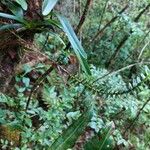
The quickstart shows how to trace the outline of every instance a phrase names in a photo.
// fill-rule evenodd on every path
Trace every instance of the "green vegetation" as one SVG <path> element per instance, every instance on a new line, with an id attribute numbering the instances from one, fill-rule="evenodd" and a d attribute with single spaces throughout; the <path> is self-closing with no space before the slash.
<path id="1" fill-rule="evenodd" d="M 85 0 L 81 1 L 37 0 L 33 1 L 27 0 L 0 0 L 0 67 L 0 149 L 5 150 L 64 150 L 124 150 L 128 149 L 145 150 L 150 150 L 150 45 L 150 24 L 149 20 L 150 10 L 150 0 L 123 1 L 117 0 Z"/>

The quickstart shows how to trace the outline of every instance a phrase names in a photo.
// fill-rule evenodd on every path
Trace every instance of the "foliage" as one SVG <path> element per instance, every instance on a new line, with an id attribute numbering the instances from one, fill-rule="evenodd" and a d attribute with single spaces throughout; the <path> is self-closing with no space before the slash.
<path id="1" fill-rule="evenodd" d="M 146 13 L 150 5 L 148 0 L 140 1 L 121 1 L 107 0 L 101 1 L 97 0 L 93 1 L 90 12 L 86 17 L 83 26 L 78 34 L 80 37 L 80 41 L 70 23 L 67 18 L 56 12 L 54 6 L 58 9 L 57 6 L 58 0 L 46 0 L 42 1 L 42 8 L 39 8 L 40 19 L 28 17 L 27 12 L 30 8 L 29 2 L 25 0 L 21 1 L 20 0 L 12 1 L 2 0 L 0 4 L 4 5 L 8 10 L 0 13 L 2 19 L 0 29 L 4 35 L 7 32 L 13 33 L 20 39 L 24 41 L 23 36 L 27 32 L 33 32 L 34 36 L 34 41 L 30 40 L 29 47 L 27 42 L 26 47 L 21 43 L 18 48 L 21 50 L 25 49 L 26 53 L 32 56 L 32 52 L 38 54 L 34 56 L 34 61 L 27 58 L 27 63 L 23 61 L 26 55 L 22 58 L 21 66 L 19 72 L 15 72 L 12 77 L 13 87 L 9 87 L 8 92 L 2 93 L 0 90 L 0 149 L 7 149 L 24 150 L 37 149 L 63 150 L 70 149 L 100 150 L 115 149 L 144 149 L 148 150 L 150 146 L 149 142 L 150 138 L 150 91 L 149 46 L 148 13 Z M 82 12 L 86 6 L 83 0 L 77 7 L 77 1 L 74 5 L 74 12 L 78 11 Z M 84 72 L 79 72 L 79 63 Z M 37 46 L 36 50 L 32 49 L 32 44 Z M 122 5 L 127 5 L 121 13 Z M 79 22 L 83 20 L 81 16 Z M 85 46 L 85 51 L 81 44 Z M 10 56 L 13 56 L 10 50 Z M 87 58 L 90 65 L 90 67 L 87 62 Z M 65 10 L 65 5 L 62 6 Z"/>

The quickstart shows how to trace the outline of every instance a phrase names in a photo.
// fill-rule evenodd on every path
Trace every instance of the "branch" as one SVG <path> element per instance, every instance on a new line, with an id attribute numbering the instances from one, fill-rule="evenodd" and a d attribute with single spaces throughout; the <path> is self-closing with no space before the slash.
<path id="1" fill-rule="evenodd" d="M 137 22 L 144 13 L 145 11 L 149 9 L 150 5 L 149 3 L 139 14 L 134 20 L 134 22 Z"/>
<path id="2" fill-rule="evenodd" d="M 116 58 L 118 55 L 121 49 L 126 42 L 129 38 L 132 33 L 132 29 L 130 29 L 129 34 L 126 34 L 123 38 L 119 44 L 111 57 L 107 63 L 106 61 L 106 67 L 109 68 L 113 65 L 116 59 Z M 148 4 L 139 14 L 134 20 L 134 22 L 137 22 L 145 11 L 150 7 L 150 4 Z"/>
<path id="3" fill-rule="evenodd" d="M 82 28 L 83 25 L 87 16 L 89 10 L 93 0 L 87 0 L 87 2 L 85 6 L 84 11 L 80 19 L 78 26 L 76 28 L 75 32 L 78 34 Z"/>
<path id="4" fill-rule="evenodd" d="M 128 130 L 132 129 L 136 121 L 138 120 L 141 113 L 145 107 L 150 101 L 150 97 L 143 105 L 139 111 L 138 112 L 136 116 L 129 126 L 127 127 L 123 134 L 124 136 Z"/>
<path id="5" fill-rule="evenodd" d="M 87 2 L 84 9 L 83 13 L 77 26 L 75 30 L 75 33 L 78 34 L 82 28 L 83 25 L 87 16 L 88 12 L 93 1 L 94 0 L 87 0 Z M 70 43 L 68 43 L 65 49 L 69 49 L 70 47 Z"/>
<path id="6" fill-rule="evenodd" d="M 31 98 L 33 94 L 37 89 L 45 77 L 51 73 L 56 66 L 56 65 L 54 62 L 51 67 L 43 74 L 38 78 L 32 88 L 29 96 L 27 101 L 25 111 L 27 111 L 31 100 Z"/>
<path id="7" fill-rule="evenodd" d="M 138 59 L 139 61 L 143 53 L 146 48 L 150 43 L 150 41 L 147 41 L 149 42 L 145 44 L 140 53 L 138 57 Z"/>
<path id="8" fill-rule="evenodd" d="M 132 55 L 135 53 L 137 54 L 138 50 L 139 52 L 140 47 L 143 43 L 149 34 L 150 33 L 150 29 L 138 43 L 136 47 L 134 48 L 133 53 L 133 54 L 127 55 L 127 58 L 123 61 L 122 65 L 123 63 L 124 65 L 129 58 L 132 59 L 133 59 Z"/>
<path id="9" fill-rule="evenodd" d="M 150 62 L 136 62 L 138 63 L 131 64 L 122 68 L 112 72 L 110 72 L 106 74 L 99 78 L 98 77 L 95 81 L 94 80 L 92 84 L 106 77 L 108 77 L 119 73 L 127 69 L 129 69 L 134 66 L 146 64 L 150 64 Z"/>
<path id="10" fill-rule="evenodd" d="M 122 14 L 128 7 L 128 3 L 121 11 L 107 23 L 102 29 L 97 32 L 95 36 L 94 36 L 90 42 L 96 41 L 95 40 L 99 37 L 101 37 L 105 29 L 111 25 L 112 23 L 116 21 L 116 19 L 120 16 L 118 14 Z"/>
<path id="11" fill-rule="evenodd" d="M 100 17 L 99 27 L 97 32 L 100 30 L 102 21 L 107 7 L 107 5 L 109 1 L 110 0 L 106 0 L 104 7 L 102 11 L 102 13 Z"/>

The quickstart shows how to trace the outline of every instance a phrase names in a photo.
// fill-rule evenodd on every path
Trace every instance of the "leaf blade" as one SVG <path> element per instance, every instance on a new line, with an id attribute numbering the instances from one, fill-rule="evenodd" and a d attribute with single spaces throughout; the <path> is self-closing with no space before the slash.
<path id="1" fill-rule="evenodd" d="M 79 41 L 75 33 L 74 32 L 74 31 L 70 24 L 66 18 L 59 15 L 57 15 L 63 27 L 64 32 L 66 33 L 69 40 L 78 59 L 79 59 L 79 61 L 82 67 L 86 74 L 87 73 L 89 75 L 91 75 L 91 72 L 89 68 L 88 64 L 86 60 L 87 59 L 87 55 L 84 50 Z"/>
<path id="2" fill-rule="evenodd" d="M 105 128 L 102 134 L 100 133 L 97 134 L 84 145 L 84 149 L 87 150 L 92 150 L 90 149 L 99 150 L 112 150 L 113 148 L 112 149 L 113 145 L 113 141 L 110 137 L 112 129 L 112 126 L 107 127 L 109 128 Z"/>
<path id="3" fill-rule="evenodd" d="M 11 29 L 15 29 L 23 26 L 21 25 L 23 24 L 8 24 L 0 26 L 0 31 Z"/>
<path id="4" fill-rule="evenodd" d="M 16 0 L 17 3 L 25 10 L 27 10 L 28 6 L 26 0 Z"/>
<path id="5" fill-rule="evenodd" d="M 103 150 L 104 146 L 107 141 L 107 140 L 110 136 L 110 135 L 112 128 L 110 126 L 106 132 L 106 135 L 104 137 L 101 142 L 102 142 L 100 147 L 99 150 Z"/>
<path id="6" fill-rule="evenodd" d="M 54 7 L 58 1 L 59 0 L 44 0 L 42 6 L 42 14 L 45 16 L 49 14 Z"/>
<path id="7" fill-rule="evenodd" d="M 23 18 L 23 10 L 20 6 L 15 3 L 11 1 L 2 1 L 2 2 L 14 15 L 19 17 L 22 18 Z"/>
<path id="8" fill-rule="evenodd" d="M 8 14 L 6 13 L 1 13 L 0 11 L 0 17 L 8 19 L 16 20 L 17 21 L 23 23 L 25 21 L 23 19 L 17 16 Z"/>
<path id="9" fill-rule="evenodd" d="M 58 17 L 63 27 L 64 33 L 65 31 L 69 39 L 71 44 L 74 48 L 75 50 L 79 52 L 82 56 L 82 57 L 86 59 L 87 58 L 87 54 L 85 52 L 78 39 L 75 33 L 74 32 L 74 31 L 69 22 L 65 17 L 58 15 Z"/>
<path id="10" fill-rule="evenodd" d="M 77 139 L 81 134 L 82 133 L 89 122 L 91 118 L 91 113 L 92 112 L 88 111 L 86 113 L 79 117 L 79 119 L 70 126 L 66 131 L 66 132 L 63 133 L 52 145 L 49 150 L 65 150 L 72 147 Z"/>

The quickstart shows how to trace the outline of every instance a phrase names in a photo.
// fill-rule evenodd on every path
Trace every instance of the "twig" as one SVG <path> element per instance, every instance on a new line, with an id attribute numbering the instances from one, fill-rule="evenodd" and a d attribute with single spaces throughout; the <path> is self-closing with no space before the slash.
<path id="1" fill-rule="evenodd" d="M 134 20 L 134 22 L 137 22 L 144 13 L 145 11 L 149 9 L 150 5 L 150 2 L 139 14 Z"/>
<path id="2" fill-rule="evenodd" d="M 123 134 L 124 135 L 125 135 L 127 131 L 132 129 L 136 121 L 138 120 L 141 113 L 145 107 L 150 101 L 150 97 L 143 105 L 139 111 L 138 112 L 136 116 L 132 122 L 126 129 Z"/>
<path id="3" fill-rule="evenodd" d="M 76 34 L 77 32 L 78 34 L 81 29 L 84 23 L 86 18 L 91 5 L 93 0 L 87 0 L 87 2 L 85 6 L 84 11 L 79 22 L 78 27 L 77 25 L 75 32 L 76 30 Z"/>
<path id="4" fill-rule="evenodd" d="M 130 29 L 129 34 L 125 34 L 123 38 L 120 42 L 119 44 L 110 58 L 108 62 L 106 62 L 106 67 L 109 68 L 113 65 L 121 49 L 124 45 L 131 35 L 133 31 L 131 30 L 133 29 Z M 150 6 L 150 4 L 148 4 L 137 16 L 134 20 L 134 22 L 138 22 L 138 21 L 143 14 Z"/>
<path id="5" fill-rule="evenodd" d="M 116 19 L 120 16 L 118 14 L 122 14 L 128 7 L 128 3 L 121 11 L 107 23 L 102 29 L 98 31 L 95 35 L 95 36 L 89 41 L 93 43 L 93 41 L 97 40 L 97 38 L 101 36 L 106 28 L 110 26 L 112 23 L 116 21 Z"/>
<path id="6" fill-rule="evenodd" d="M 101 26 L 104 15 L 107 5 L 109 1 L 110 0 L 106 0 L 104 7 L 102 11 L 102 13 L 100 17 L 100 19 L 98 31 L 101 29 Z"/>
<path id="7" fill-rule="evenodd" d="M 31 100 L 31 98 L 33 94 L 37 89 L 45 77 L 50 74 L 53 70 L 55 67 L 56 69 L 56 63 L 53 63 L 51 67 L 43 74 L 38 78 L 32 88 L 27 101 L 25 111 L 27 111 Z"/>
<path id="8" fill-rule="evenodd" d="M 112 119 L 115 119 L 120 115 L 124 113 L 126 109 L 125 108 L 124 106 L 120 111 L 115 114 L 109 117 Z"/>
<path id="9" fill-rule="evenodd" d="M 112 72 L 110 72 L 106 74 L 101 77 L 97 78 L 95 81 L 94 80 L 92 84 L 106 77 L 114 75 L 123 71 L 137 65 L 150 64 L 150 62 L 136 62 L 138 63 L 134 63 L 126 66 L 122 68 Z"/>
<path id="10" fill-rule="evenodd" d="M 105 4 L 100 17 L 99 26 L 97 30 L 97 32 L 99 32 L 101 28 L 102 23 L 104 15 L 106 10 L 107 4 L 109 1 L 110 0 L 106 0 Z M 94 51 L 97 44 L 94 44 L 97 42 L 95 41 L 91 44 L 93 44 L 92 53 Z M 89 42 L 91 42 L 90 40 Z M 88 43 L 87 44 L 88 46 Z"/>
<path id="11" fill-rule="evenodd" d="M 149 42 L 145 44 L 140 53 L 138 57 L 138 59 L 139 61 L 143 53 L 146 48 L 150 43 L 150 40 Z"/>
<path id="12" fill-rule="evenodd" d="M 93 0 L 87 0 L 87 2 L 84 9 L 83 13 L 77 26 L 75 30 L 75 32 L 77 35 L 80 31 L 84 23 L 86 18 L 91 5 Z M 65 49 L 66 50 L 70 48 L 70 43 L 68 43 Z"/>
<path id="13" fill-rule="evenodd" d="M 125 63 L 129 58 L 132 59 L 133 59 L 132 55 L 135 53 L 137 53 L 137 48 L 139 51 L 140 47 L 147 37 L 149 35 L 150 31 L 150 29 L 138 43 L 136 47 L 134 48 L 133 53 L 127 56 L 127 57 L 123 62 L 124 65 Z"/>

